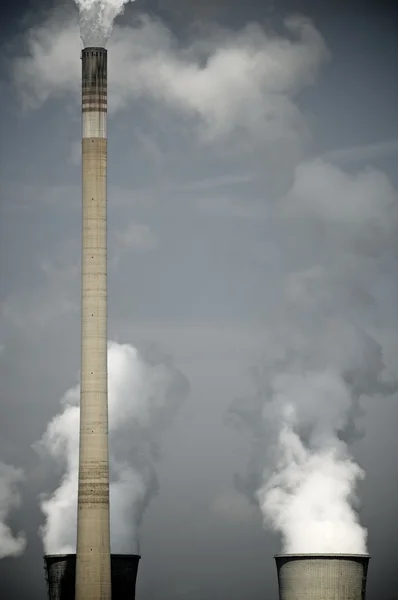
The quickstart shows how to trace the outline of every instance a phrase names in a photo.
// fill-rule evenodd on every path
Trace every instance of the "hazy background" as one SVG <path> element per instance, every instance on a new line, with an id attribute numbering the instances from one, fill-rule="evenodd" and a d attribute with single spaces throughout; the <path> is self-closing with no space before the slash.
<path id="1" fill-rule="evenodd" d="M 115 29 L 113 109 L 109 119 L 109 339 L 144 347 L 153 341 L 169 354 L 190 383 L 190 396 L 163 440 L 158 470 L 160 491 L 143 518 L 137 597 L 146 600 L 219 596 L 276 599 L 276 576 L 272 555 L 280 549 L 278 537 L 263 530 L 260 514 L 234 486 L 234 474 L 244 471 L 251 452 L 251 438 L 231 428 L 225 415 L 234 398 L 252 394 L 251 368 L 261 366 L 270 314 L 287 277 L 319 263 L 343 265 L 350 239 L 370 230 L 369 222 L 396 210 L 398 140 L 397 9 L 385 3 L 299 1 L 293 2 L 142 0 L 130 5 L 118 23 L 140 30 L 124 37 Z M 2 22 L 0 144 L 0 371 L 0 461 L 25 470 L 26 479 L 19 487 L 23 504 L 8 517 L 14 531 L 25 530 L 29 544 L 23 557 L 0 560 L 2 597 L 34 600 L 45 597 L 42 543 L 37 532 L 43 520 L 37 495 L 55 488 L 60 473 L 40 460 L 31 445 L 41 437 L 49 421 L 59 410 L 59 399 L 77 382 L 79 366 L 80 173 L 79 51 L 69 19 L 76 15 L 71 1 L 49 17 L 45 3 L 11 3 Z M 368 474 L 360 489 L 362 522 L 369 528 L 370 555 L 369 599 L 397 600 L 398 575 L 395 567 L 396 515 L 397 395 L 380 399 L 364 398 L 353 453 Z M 387 242 L 378 235 L 366 237 L 360 255 L 372 258 L 372 265 L 356 262 L 346 278 L 358 278 L 358 293 L 343 295 L 335 312 L 361 321 L 381 341 L 384 363 L 396 374 L 397 339 L 396 239 L 393 227 Z M 324 220 L 322 227 L 343 231 L 338 262 L 325 251 L 322 229 L 281 229 L 273 208 L 297 186 L 305 196 L 315 189 L 327 201 L 341 200 L 341 216 Z M 283 18 L 298 11 L 311 18 L 318 33 L 279 56 L 272 76 L 262 67 L 267 51 L 260 28 L 274 28 L 285 41 L 292 35 L 283 28 Z M 205 61 L 220 48 L 225 49 L 222 66 Z M 342 168 L 352 180 L 341 182 L 331 165 Z M 248 58 L 255 47 L 261 56 L 254 70 Z M 363 178 L 356 173 L 370 167 L 382 172 Z M 200 79 L 191 64 L 202 65 L 206 74 Z M 329 164 L 325 171 L 311 159 L 320 157 Z M 144 58 L 156 55 L 159 62 L 148 65 Z M 150 16 L 144 23 L 137 20 L 142 13 Z M 294 168 L 303 164 L 311 167 L 298 172 Z M 132 50 L 123 45 L 131 37 Z"/>

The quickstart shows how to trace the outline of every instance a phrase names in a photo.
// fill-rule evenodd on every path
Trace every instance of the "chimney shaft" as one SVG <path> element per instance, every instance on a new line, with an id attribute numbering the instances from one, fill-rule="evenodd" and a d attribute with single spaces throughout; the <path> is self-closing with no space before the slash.
<path id="1" fill-rule="evenodd" d="M 107 101 L 107 51 L 103 48 L 88 47 L 82 51 L 82 275 L 80 432 L 77 532 L 75 600 L 111 600 L 111 570 L 110 547 L 108 427 L 107 376 L 107 150 L 106 127 Z"/>
<path id="2" fill-rule="evenodd" d="M 334 554 L 327 555 L 317 554 L 292 554 L 290 555 L 279 555 L 275 557 L 278 574 L 279 594 L 279 600 L 336 600 L 365 600 L 367 571 L 369 559 L 369 555 L 356 555 Z"/>

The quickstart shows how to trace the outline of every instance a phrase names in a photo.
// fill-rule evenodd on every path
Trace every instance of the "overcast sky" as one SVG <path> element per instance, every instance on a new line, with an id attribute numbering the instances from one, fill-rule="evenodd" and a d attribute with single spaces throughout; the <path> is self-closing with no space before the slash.
<path id="1" fill-rule="evenodd" d="M 109 339 L 134 346 L 145 356 L 150 347 L 167 356 L 191 390 L 159 437 L 160 456 L 155 460 L 159 491 L 144 513 L 139 539 L 142 557 L 137 586 L 138 600 L 164 600 L 221 597 L 277 600 L 277 586 L 273 555 L 281 549 L 280 535 L 263 527 L 260 509 L 251 503 L 250 484 L 267 465 L 257 449 L 268 446 L 264 430 L 245 429 L 232 426 L 229 409 L 245 399 L 266 395 L 268 364 L 281 343 L 286 354 L 304 351 L 312 370 L 317 360 L 337 367 L 347 360 L 354 373 L 361 373 L 357 406 L 345 436 L 366 477 L 359 489 L 361 523 L 369 529 L 370 570 L 368 587 L 370 600 L 397 600 L 398 576 L 395 564 L 397 483 L 396 473 L 398 406 L 393 383 L 386 391 L 374 383 L 397 378 L 398 146 L 398 10 L 386 2 L 327 2 L 323 0 L 136 0 L 117 21 L 109 46 Z M 16 498 L 5 497 L 13 474 L 0 477 L 0 519 L 27 537 L 23 556 L 0 558 L 1 595 L 4 599 L 39 600 L 46 596 L 39 530 L 44 521 L 39 495 L 57 488 L 62 471 L 31 447 L 40 440 L 66 392 L 79 382 L 80 144 L 80 41 L 74 3 L 9 2 L 7 18 L 1 20 L 0 110 L 0 462 L 23 471 L 23 479 L 14 483 L 21 499 L 7 515 L 1 511 Z M 354 327 L 363 332 L 361 347 L 355 336 L 352 353 L 346 348 Z"/>

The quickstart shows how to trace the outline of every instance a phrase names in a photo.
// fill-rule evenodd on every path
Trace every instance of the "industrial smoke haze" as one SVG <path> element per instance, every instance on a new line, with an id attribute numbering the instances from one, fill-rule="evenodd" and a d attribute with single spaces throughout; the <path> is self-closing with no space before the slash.
<path id="1" fill-rule="evenodd" d="M 396 302 L 386 299 L 385 289 L 396 291 L 396 242 L 398 238 L 397 193 L 385 175 L 376 169 L 346 171 L 323 160 L 306 160 L 298 153 L 287 168 L 271 169 L 273 155 L 279 161 L 292 146 L 300 150 L 307 131 L 295 100 L 298 91 L 314 81 L 328 54 L 319 32 L 306 20 L 287 21 L 288 36 L 270 35 L 259 26 L 246 27 L 182 50 L 165 27 L 146 18 L 139 27 L 116 30 L 112 40 L 112 54 L 118 67 L 113 71 L 116 109 L 124 107 L 137 98 L 154 101 L 159 107 L 179 110 L 189 118 L 201 141 L 223 143 L 223 149 L 236 147 L 240 160 L 243 156 L 242 147 L 260 148 L 267 160 L 260 160 L 263 167 L 283 174 L 283 185 L 263 191 L 263 207 L 268 217 L 261 222 L 265 247 L 260 250 L 264 266 L 258 276 L 268 281 L 264 317 L 264 356 L 255 374 L 255 396 L 233 403 L 232 412 L 249 427 L 254 443 L 246 474 L 236 477 L 238 488 L 260 505 L 266 526 L 280 533 L 284 548 L 294 552 L 363 552 L 367 534 L 358 521 L 356 496 L 365 473 L 350 453 L 350 442 L 354 440 L 363 397 L 379 402 L 397 388 L 384 366 L 383 333 L 390 328 Z M 15 78 L 21 88 L 41 106 L 48 98 L 72 94 L 78 66 L 71 64 L 60 81 L 58 55 L 75 42 L 75 23 L 70 24 L 66 36 L 51 23 L 36 31 L 29 44 L 29 55 L 18 62 Z M 243 198 L 239 208 L 246 217 L 257 208 Z M 330 532 L 339 530 L 339 539 Z"/>
<path id="2" fill-rule="evenodd" d="M 264 407 L 264 419 L 277 420 L 280 430 L 276 444 L 277 460 L 272 474 L 266 478 L 258 493 L 258 498 L 265 521 L 272 528 L 282 533 L 284 551 L 288 553 L 339 553 L 366 553 L 366 530 L 358 523 L 358 517 L 352 505 L 358 480 L 364 477 L 364 472 L 348 455 L 347 446 L 338 438 L 338 432 L 346 425 L 351 404 L 350 390 L 337 373 L 330 369 L 324 372 L 286 373 L 277 375 L 271 383 L 272 402 Z M 305 442 L 299 435 L 300 428 L 306 429 Z"/>
<path id="3" fill-rule="evenodd" d="M 283 550 L 287 553 L 365 553 L 367 532 L 360 524 L 351 503 L 355 498 L 355 489 L 358 480 L 364 476 L 364 472 L 352 459 L 339 457 L 334 449 L 315 452 L 306 449 L 297 434 L 287 428 L 281 432 L 279 441 L 281 456 L 275 470 L 258 493 L 258 497 L 265 521 L 271 528 L 282 533 Z"/>
<path id="4" fill-rule="evenodd" d="M 335 553 L 344 549 L 344 553 L 366 553 L 366 530 L 358 523 L 358 518 L 350 503 L 353 497 L 357 480 L 365 474 L 351 459 L 342 460 L 338 458 L 333 450 L 313 454 L 304 447 L 298 436 L 291 431 L 283 430 L 280 441 L 282 455 L 275 474 L 271 476 L 258 494 L 262 511 L 273 528 L 282 532 L 284 553 Z"/>
<path id="5" fill-rule="evenodd" d="M 330 370 L 325 372 L 290 373 L 278 374 L 270 384 L 272 400 L 263 407 L 263 419 L 274 428 L 275 440 L 269 467 L 263 474 L 263 482 L 256 495 L 262 512 L 265 524 L 282 535 L 283 551 L 289 553 L 366 553 L 366 530 L 360 525 L 354 508 L 356 483 L 364 477 L 364 472 L 349 456 L 346 444 L 339 439 L 338 433 L 347 423 L 351 404 L 350 391 L 337 374 Z"/>
<path id="6" fill-rule="evenodd" d="M 362 414 L 361 401 L 366 398 L 381 403 L 384 397 L 394 394 L 397 389 L 396 377 L 384 364 L 383 337 L 372 324 L 383 321 L 386 301 L 377 293 L 380 272 L 394 290 L 396 250 L 395 240 L 398 230 L 397 193 L 384 174 L 371 170 L 350 174 L 320 160 L 300 165 L 296 170 L 291 190 L 274 208 L 273 227 L 278 231 L 280 264 L 287 270 L 276 285 L 276 304 L 266 317 L 264 326 L 265 348 L 257 367 L 253 370 L 255 389 L 254 396 L 234 401 L 230 413 L 238 424 L 244 424 L 253 437 L 253 446 L 246 472 L 236 476 L 237 487 L 260 506 L 265 526 L 279 533 L 285 553 L 367 553 L 367 530 L 361 525 L 358 513 L 360 483 L 366 475 L 351 453 L 350 444 L 360 435 L 358 421 Z"/>
<path id="7" fill-rule="evenodd" d="M 260 143 L 274 154 L 276 140 L 291 149 L 298 147 L 297 135 L 308 129 L 291 98 L 312 83 L 320 67 L 328 56 L 321 36 L 308 20 L 289 18 L 284 24 L 288 34 L 288 39 L 253 23 L 237 31 L 221 30 L 204 36 L 199 45 L 195 39 L 189 46 L 182 46 L 165 24 L 146 16 L 138 19 L 133 27 L 116 25 L 109 44 L 109 109 L 114 115 L 138 100 L 156 102 L 161 109 L 181 110 L 191 120 L 194 133 L 206 144 L 224 141 L 242 130 L 247 136 L 251 149 Z M 79 61 L 72 51 L 78 42 L 78 32 L 75 19 L 65 20 L 63 13 L 59 18 L 56 12 L 49 20 L 31 30 L 27 40 L 28 53 L 15 61 L 14 80 L 27 107 L 37 108 L 51 98 L 68 97 L 79 99 Z M 63 68 L 60 74 L 59 63 L 61 55 Z"/>
<path id="8" fill-rule="evenodd" d="M 186 379 L 173 365 L 169 358 L 153 352 L 145 358 L 131 345 L 108 342 L 108 378 L 110 469 L 111 540 L 112 551 L 116 553 L 138 553 L 138 531 L 144 510 L 157 488 L 157 479 L 154 464 L 158 452 L 156 444 L 158 436 L 169 423 L 188 394 L 189 387 Z M 50 458 L 63 466 L 64 472 L 60 485 L 52 494 L 44 494 L 41 500 L 41 509 L 45 516 L 45 523 L 41 529 L 45 553 L 74 553 L 76 549 L 76 526 L 79 436 L 79 385 L 69 390 L 61 400 L 63 411 L 51 420 L 41 440 L 35 446 L 42 457 Z"/>
<path id="9" fill-rule="evenodd" d="M 92 46 L 105 47 L 108 40 L 112 32 L 114 20 L 119 15 L 123 13 L 125 5 L 131 0 L 75 0 L 79 10 L 80 20 L 80 26 L 81 36 L 84 47 Z"/>
<path id="10" fill-rule="evenodd" d="M 6 522 L 10 512 L 20 506 L 21 500 L 18 489 L 18 485 L 24 478 L 22 470 L 0 462 L 0 558 L 11 557 L 17 557 L 24 553 L 26 545 L 26 538 L 24 533 L 20 532 L 15 536 Z"/>

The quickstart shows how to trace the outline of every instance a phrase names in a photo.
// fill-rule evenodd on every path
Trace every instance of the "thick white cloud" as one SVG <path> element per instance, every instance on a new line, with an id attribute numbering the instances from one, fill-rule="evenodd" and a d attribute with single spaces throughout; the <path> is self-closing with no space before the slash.
<path id="1" fill-rule="evenodd" d="M 143 512 L 150 499 L 157 490 L 157 479 L 154 470 L 152 444 L 158 441 L 156 435 L 169 423 L 188 394 L 189 388 L 186 380 L 167 358 L 145 360 L 132 345 L 110 342 L 108 350 L 109 414 L 111 481 L 110 487 L 112 546 L 114 552 L 138 552 L 138 532 Z M 69 389 L 62 399 L 63 411 L 51 420 L 40 442 L 34 445 L 39 454 L 57 461 L 64 469 L 64 475 L 58 488 L 51 494 L 43 494 L 41 507 L 47 521 L 41 529 L 46 553 L 66 553 L 75 551 L 76 535 L 79 418 L 79 401 L 80 387 Z"/>
<path id="2" fill-rule="evenodd" d="M 207 141 L 222 137 L 236 130 L 249 130 L 252 135 L 265 135 L 269 141 L 294 135 L 303 124 L 292 99 L 299 90 L 313 82 L 320 66 L 328 55 L 320 33 L 305 19 L 288 19 L 285 24 L 289 38 L 264 31 L 259 25 L 251 25 L 237 33 L 224 31 L 183 48 L 165 26 L 146 17 L 135 27 L 116 27 L 109 45 L 109 87 L 111 112 L 124 107 L 134 99 L 147 98 L 200 121 L 200 135 Z M 28 106 L 38 106 L 53 96 L 65 95 L 77 99 L 80 85 L 79 34 L 76 19 L 59 19 L 56 15 L 48 21 L 30 31 L 27 40 L 27 54 L 18 58 L 14 65 L 14 79 Z"/>
<path id="3" fill-rule="evenodd" d="M 27 108 L 37 108 L 53 96 L 63 96 L 67 93 L 77 95 L 79 88 L 79 70 L 80 64 L 78 50 L 81 46 L 78 28 L 68 13 L 65 20 L 65 15 L 56 13 L 44 25 L 31 28 L 27 35 L 27 55 L 23 57 L 17 55 L 13 66 L 15 83 L 22 94 Z"/>
<path id="4" fill-rule="evenodd" d="M 142 140 L 163 140 L 159 151 L 176 157 L 177 168 L 159 185 L 157 205 L 149 206 L 148 196 L 131 188 L 140 184 L 128 169 L 118 169 L 123 197 L 111 193 L 114 208 L 128 207 L 122 222 L 145 223 L 160 235 L 163 251 L 156 256 L 157 270 L 148 272 L 141 257 L 146 282 L 143 297 L 135 266 L 126 271 L 126 284 L 120 292 L 113 287 L 114 296 L 134 298 L 124 311 L 114 310 L 121 334 L 141 328 L 143 338 L 163 336 L 165 343 L 179 339 L 180 356 L 196 374 L 194 384 L 203 421 L 193 418 L 179 452 L 178 475 L 185 490 L 192 473 L 193 456 L 205 473 L 206 485 L 212 486 L 211 475 L 217 470 L 217 483 L 235 459 L 213 414 L 241 382 L 238 372 L 245 369 L 255 337 L 264 341 L 265 357 L 258 376 L 257 405 L 274 398 L 274 414 L 265 419 L 260 410 L 255 415 L 256 452 L 254 470 L 266 479 L 251 477 L 250 490 L 265 485 L 270 473 L 263 468 L 273 464 L 272 441 L 281 460 L 279 475 L 271 481 L 283 494 L 287 480 L 282 468 L 290 464 L 292 477 L 302 474 L 301 498 L 312 498 L 315 504 L 291 505 L 276 515 L 272 501 L 270 506 L 281 532 L 281 518 L 296 521 L 298 507 L 306 531 L 315 511 L 322 507 L 344 510 L 332 513 L 329 523 L 341 523 L 346 515 L 355 526 L 355 516 L 333 497 L 317 493 L 323 486 L 345 502 L 354 492 L 361 470 L 348 460 L 349 450 L 336 441 L 336 436 L 351 440 L 353 414 L 359 394 L 376 398 L 395 389 L 390 381 L 396 369 L 395 351 L 390 351 L 391 370 L 386 376 L 384 334 L 394 330 L 397 294 L 395 253 L 397 194 L 384 174 L 373 170 L 350 173 L 319 160 L 298 164 L 285 159 L 294 144 L 304 144 L 305 125 L 294 103 L 299 90 L 312 82 L 326 54 L 322 40 L 310 25 L 300 21 L 300 34 L 271 35 L 255 25 L 233 34 L 220 31 L 183 48 L 161 24 L 145 20 L 135 28 L 116 28 L 109 48 L 111 111 L 120 115 L 111 125 L 120 156 L 135 163 L 144 157 Z M 15 80 L 29 104 L 40 106 L 48 99 L 58 98 L 60 111 L 70 99 L 78 113 L 80 77 L 79 34 L 76 21 L 54 19 L 31 33 L 26 56 L 15 63 Z M 240 497 L 218 497 L 212 509 L 235 518 L 248 514 Z M 261 312 L 261 324 L 244 344 L 236 331 L 233 319 L 252 320 Z M 204 141 L 217 141 L 215 153 L 199 148 L 204 165 L 197 161 L 198 147 L 184 136 L 186 124 Z M 326 451 L 314 456 L 309 440 L 322 446 L 325 427 L 341 454 Z M 295 430 L 277 440 L 281 415 L 294 421 Z M 120 244 L 142 239 L 133 228 L 119 236 Z M 138 322 L 140 301 L 157 323 Z M 129 471 L 120 473 L 120 491 L 132 484 Z M 208 317 L 217 321 L 232 319 L 228 326 L 203 326 Z M 273 180 L 284 177 L 284 193 L 274 193 Z M 161 525 L 168 501 L 167 493 L 161 499 L 159 511 Z M 147 212 L 136 214 L 138 193 Z M 312 100 L 316 108 L 325 91 L 322 87 Z M 330 117 L 337 123 L 341 113 L 336 104 Z M 253 148 L 256 160 L 244 156 L 244 147 Z M 166 552 L 174 526 L 167 523 Z M 56 73 L 58 57 L 62 56 L 64 73 Z M 158 549 L 158 523 L 154 524 L 154 546 Z M 148 161 L 152 184 L 154 155 Z M 358 142 L 344 131 L 346 144 Z M 371 501 L 374 490 L 370 487 L 364 503 Z M 378 440 L 384 449 L 394 441 Z M 237 148 L 234 160 L 230 161 L 231 148 Z M 178 181 L 181 174 L 193 183 Z M 319 138 L 320 148 L 329 141 Z M 176 494 L 170 483 L 170 499 Z M 358 535 L 351 546 L 358 548 Z M 158 289 L 165 291 L 159 302 Z M 187 535 L 195 539 L 187 524 Z M 222 447 L 227 458 L 221 462 Z M 195 471 L 192 480 L 199 486 Z"/>
<path id="5" fill-rule="evenodd" d="M 383 336 L 373 336 L 372 325 L 384 333 L 391 327 L 391 311 L 384 308 L 392 303 L 396 276 L 396 237 L 398 233 L 398 194 L 385 174 L 373 169 L 350 173 L 322 161 L 312 161 L 300 165 L 295 169 L 290 191 L 275 204 L 269 243 L 274 250 L 277 263 L 275 282 L 275 306 L 266 317 L 264 357 L 256 375 L 256 393 L 250 406 L 237 403 L 233 409 L 255 433 L 255 443 L 247 477 L 240 480 L 243 489 L 255 491 L 267 526 L 281 533 L 284 552 L 366 552 L 367 529 L 361 527 L 357 513 L 357 482 L 364 477 L 364 472 L 353 459 L 347 442 L 353 437 L 360 399 L 367 397 L 376 401 L 397 392 L 397 374 L 386 368 L 384 347 L 378 342 Z"/>

